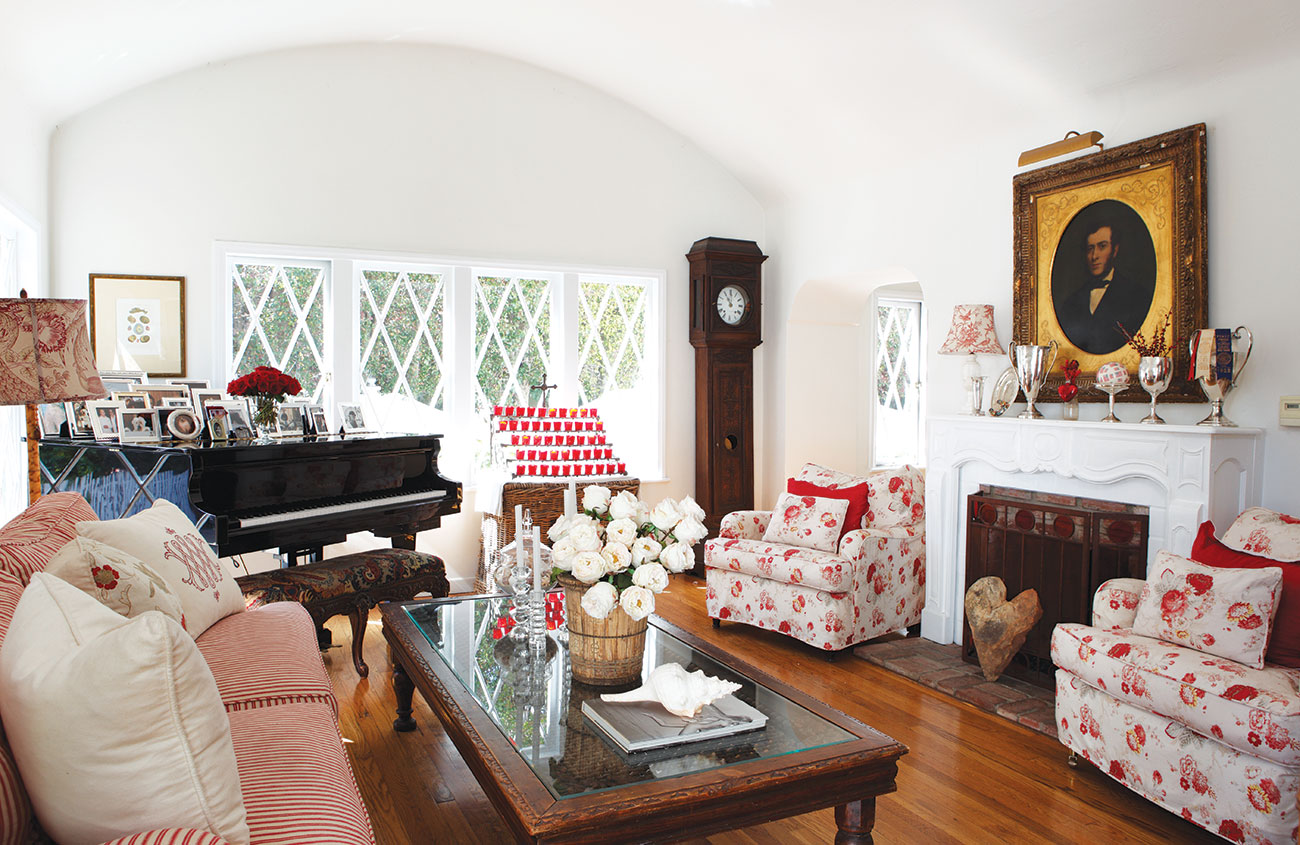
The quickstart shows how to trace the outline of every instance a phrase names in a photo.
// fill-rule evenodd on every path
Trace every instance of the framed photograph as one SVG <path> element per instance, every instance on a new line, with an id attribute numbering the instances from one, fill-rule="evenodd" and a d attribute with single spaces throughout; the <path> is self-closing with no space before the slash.
<path id="1" fill-rule="evenodd" d="M 142 370 L 152 376 L 185 376 L 185 278 L 181 276 L 154 276 L 99 274 L 89 275 L 91 339 L 97 361 L 117 367 Z"/>
<path id="2" fill-rule="evenodd" d="M 312 435 L 317 436 L 325 436 L 331 433 L 325 411 L 324 407 L 319 405 L 308 406 L 307 412 L 309 421 L 309 429 Z"/>
<path id="3" fill-rule="evenodd" d="M 185 387 L 187 391 L 195 389 L 207 389 L 211 386 L 208 379 L 169 379 L 166 384 Z"/>
<path id="4" fill-rule="evenodd" d="M 75 438 L 89 438 L 94 437 L 91 415 L 85 400 L 73 400 L 65 403 L 65 412 L 69 423 L 70 435 Z"/>
<path id="5" fill-rule="evenodd" d="M 191 395 L 192 407 L 198 412 L 201 418 L 206 421 L 206 407 L 209 402 L 224 400 L 224 395 L 220 390 L 200 389 L 191 389 Z"/>
<path id="6" fill-rule="evenodd" d="M 343 433 L 359 433 L 368 431 L 361 405 L 354 403 L 340 403 L 339 411 Z"/>
<path id="7" fill-rule="evenodd" d="M 241 399 L 233 400 L 209 401 L 206 406 L 209 421 L 219 417 L 224 419 L 228 438 L 238 440 L 248 440 L 256 437 L 247 403 Z"/>
<path id="8" fill-rule="evenodd" d="M 1133 377 L 1130 389 L 1116 397 L 1121 401 L 1148 401 L 1136 378 L 1140 355 L 1128 343 L 1125 331 L 1148 342 L 1162 334 L 1174 360 L 1174 379 L 1161 401 L 1205 402 L 1203 394 L 1186 376 L 1189 367 L 1188 338 L 1207 323 L 1206 128 L 1200 124 L 1015 176 L 1013 182 L 1015 272 L 1013 338 L 1017 344 L 1059 344 L 1058 364 L 1039 393 L 1039 401 L 1060 401 L 1056 389 L 1064 380 L 1059 364 L 1072 358 L 1080 361 L 1079 401 L 1106 402 L 1106 395 L 1092 389 L 1098 367 L 1109 361 L 1121 362 Z"/>
<path id="9" fill-rule="evenodd" d="M 202 427 L 198 417 L 190 408 L 176 408 L 168 415 L 166 423 L 167 431 L 174 437 L 181 440 L 190 441 L 197 439 L 202 434 Z"/>
<path id="10" fill-rule="evenodd" d="M 184 397 L 163 397 L 161 407 L 166 408 L 193 408 L 191 397 L 186 396 Z"/>
<path id="11" fill-rule="evenodd" d="M 101 371 L 101 378 L 109 395 L 114 393 L 135 391 L 143 382 L 145 377 L 143 373 L 134 374 L 117 372 L 110 374 Z"/>
<path id="12" fill-rule="evenodd" d="M 303 403 L 285 403 L 281 404 L 278 409 L 276 428 L 277 434 L 281 436 L 291 436 L 300 437 L 304 435 L 304 421 L 308 407 Z"/>
<path id="13" fill-rule="evenodd" d="M 37 406 L 38 427 L 42 438 L 58 437 L 62 436 L 62 427 L 68 419 L 66 403 L 58 402 L 59 403 L 42 404 Z"/>
<path id="14" fill-rule="evenodd" d="M 183 386 L 167 384 L 143 384 L 136 388 L 136 392 L 145 394 L 148 398 L 151 407 L 155 408 L 162 407 L 166 398 L 179 398 L 189 402 L 189 389 Z"/>
<path id="15" fill-rule="evenodd" d="M 100 441 L 110 441 L 119 439 L 119 428 L 118 411 L 124 409 L 122 403 L 112 400 L 93 400 L 86 402 L 91 421 L 93 436 Z"/>
<path id="16" fill-rule="evenodd" d="M 217 409 L 219 413 L 208 418 L 207 423 L 207 428 L 211 439 L 214 443 L 219 442 L 223 443 L 229 441 L 229 430 L 227 416 L 224 409 Z"/>
<path id="17" fill-rule="evenodd" d="M 161 433 L 159 417 L 157 409 L 140 410 L 136 409 L 123 408 L 118 410 L 120 439 L 121 443 L 144 442 L 157 441 L 161 439 Z"/>
<path id="18" fill-rule="evenodd" d="M 150 406 L 148 396 L 139 390 L 138 385 L 136 390 L 124 392 L 115 392 L 111 393 L 111 397 L 115 401 L 121 402 L 124 407 L 129 409 L 140 410 L 148 409 Z"/>

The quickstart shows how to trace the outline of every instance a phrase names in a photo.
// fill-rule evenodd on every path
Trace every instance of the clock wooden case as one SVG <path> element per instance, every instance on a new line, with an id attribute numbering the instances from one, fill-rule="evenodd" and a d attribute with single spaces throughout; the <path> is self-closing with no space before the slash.
<path id="1" fill-rule="evenodd" d="M 687 255 L 690 269 L 690 341 L 696 351 L 696 471 L 695 498 L 706 512 L 705 523 L 711 537 L 717 536 L 721 518 L 729 512 L 754 508 L 753 349 L 761 343 L 761 266 L 766 257 L 754 241 L 712 237 L 696 241 Z M 702 574 L 702 543 L 697 548 L 696 573 Z"/>

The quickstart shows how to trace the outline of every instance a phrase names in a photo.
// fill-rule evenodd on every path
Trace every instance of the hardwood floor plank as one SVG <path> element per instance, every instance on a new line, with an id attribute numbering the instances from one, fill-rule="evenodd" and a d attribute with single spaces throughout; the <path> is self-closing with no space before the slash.
<path id="1" fill-rule="evenodd" d="M 702 580 L 678 576 L 670 590 L 657 597 L 657 614 L 909 746 L 909 753 L 899 761 L 898 792 L 878 798 L 874 839 L 881 845 L 961 843 L 1212 843 L 1219 838 L 1144 800 L 1084 763 L 1077 771 L 1065 766 L 1066 749 L 1054 740 L 846 654 L 831 662 L 821 653 L 786 636 L 727 622 L 715 631 L 704 612 Z M 387 650 L 375 611 L 371 615 L 364 650 L 371 677 L 359 680 L 351 664 L 349 624 L 340 616 L 328 623 L 338 645 L 326 653 L 326 661 L 340 704 L 340 726 L 380 845 L 411 843 L 508 843 L 510 834 L 425 702 L 416 694 L 413 710 L 418 730 L 403 735 L 390 729 L 395 709 Z M 819 845 L 835 840 L 833 811 L 822 810 L 782 821 L 693 839 L 688 819 L 683 820 L 681 841 L 702 845 Z"/>

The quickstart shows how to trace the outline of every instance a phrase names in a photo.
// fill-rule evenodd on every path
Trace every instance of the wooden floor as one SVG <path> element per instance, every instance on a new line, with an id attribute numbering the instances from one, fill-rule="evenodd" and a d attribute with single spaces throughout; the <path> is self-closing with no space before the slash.
<path id="1" fill-rule="evenodd" d="M 713 631 L 704 611 L 702 580 L 678 576 L 668 592 L 657 597 L 657 614 L 699 635 L 713 639 L 742 660 L 763 666 L 768 672 L 906 744 L 911 751 L 900 762 L 897 793 L 878 799 L 874 842 L 884 845 L 922 843 L 1207 843 L 1223 841 L 1137 796 L 1086 764 L 1074 771 L 1065 765 L 1066 751 L 1056 741 L 943 695 L 847 654 L 833 661 L 790 638 L 734 623 Z M 350 634 L 343 616 L 329 622 L 337 646 L 324 654 L 339 699 L 341 728 L 380 845 L 407 843 L 509 843 L 509 834 L 435 718 L 417 694 L 414 715 L 420 726 L 411 734 L 391 731 L 394 705 L 386 648 L 376 611 L 372 612 L 364 649 L 371 677 L 360 681 L 350 663 Z M 833 842 L 835 827 L 830 809 L 774 823 L 692 840 L 687 822 L 682 829 L 683 842 L 784 844 Z"/>

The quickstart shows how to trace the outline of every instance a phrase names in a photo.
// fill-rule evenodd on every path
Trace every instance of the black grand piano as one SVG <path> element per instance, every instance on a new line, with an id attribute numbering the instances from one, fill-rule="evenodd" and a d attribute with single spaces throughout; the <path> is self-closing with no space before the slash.
<path id="1" fill-rule="evenodd" d="M 442 435 L 351 435 L 310 438 L 286 438 L 266 445 L 248 442 L 175 444 L 125 444 L 63 438 L 42 439 L 39 449 L 43 493 L 72 490 L 82 495 L 102 519 L 121 518 L 147 508 L 157 499 L 169 499 L 187 513 L 220 557 L 276 548 L 293 562 L 303 554 L 318 554 L 324 545 L 340 542 L 351 532 L 367 531 L 391 539 L 395 547 L 414 548 L 415 533 L 439 526 L 442 515 L 460 512 L 462 485 L 443 476 L 437 467 Z"/>

